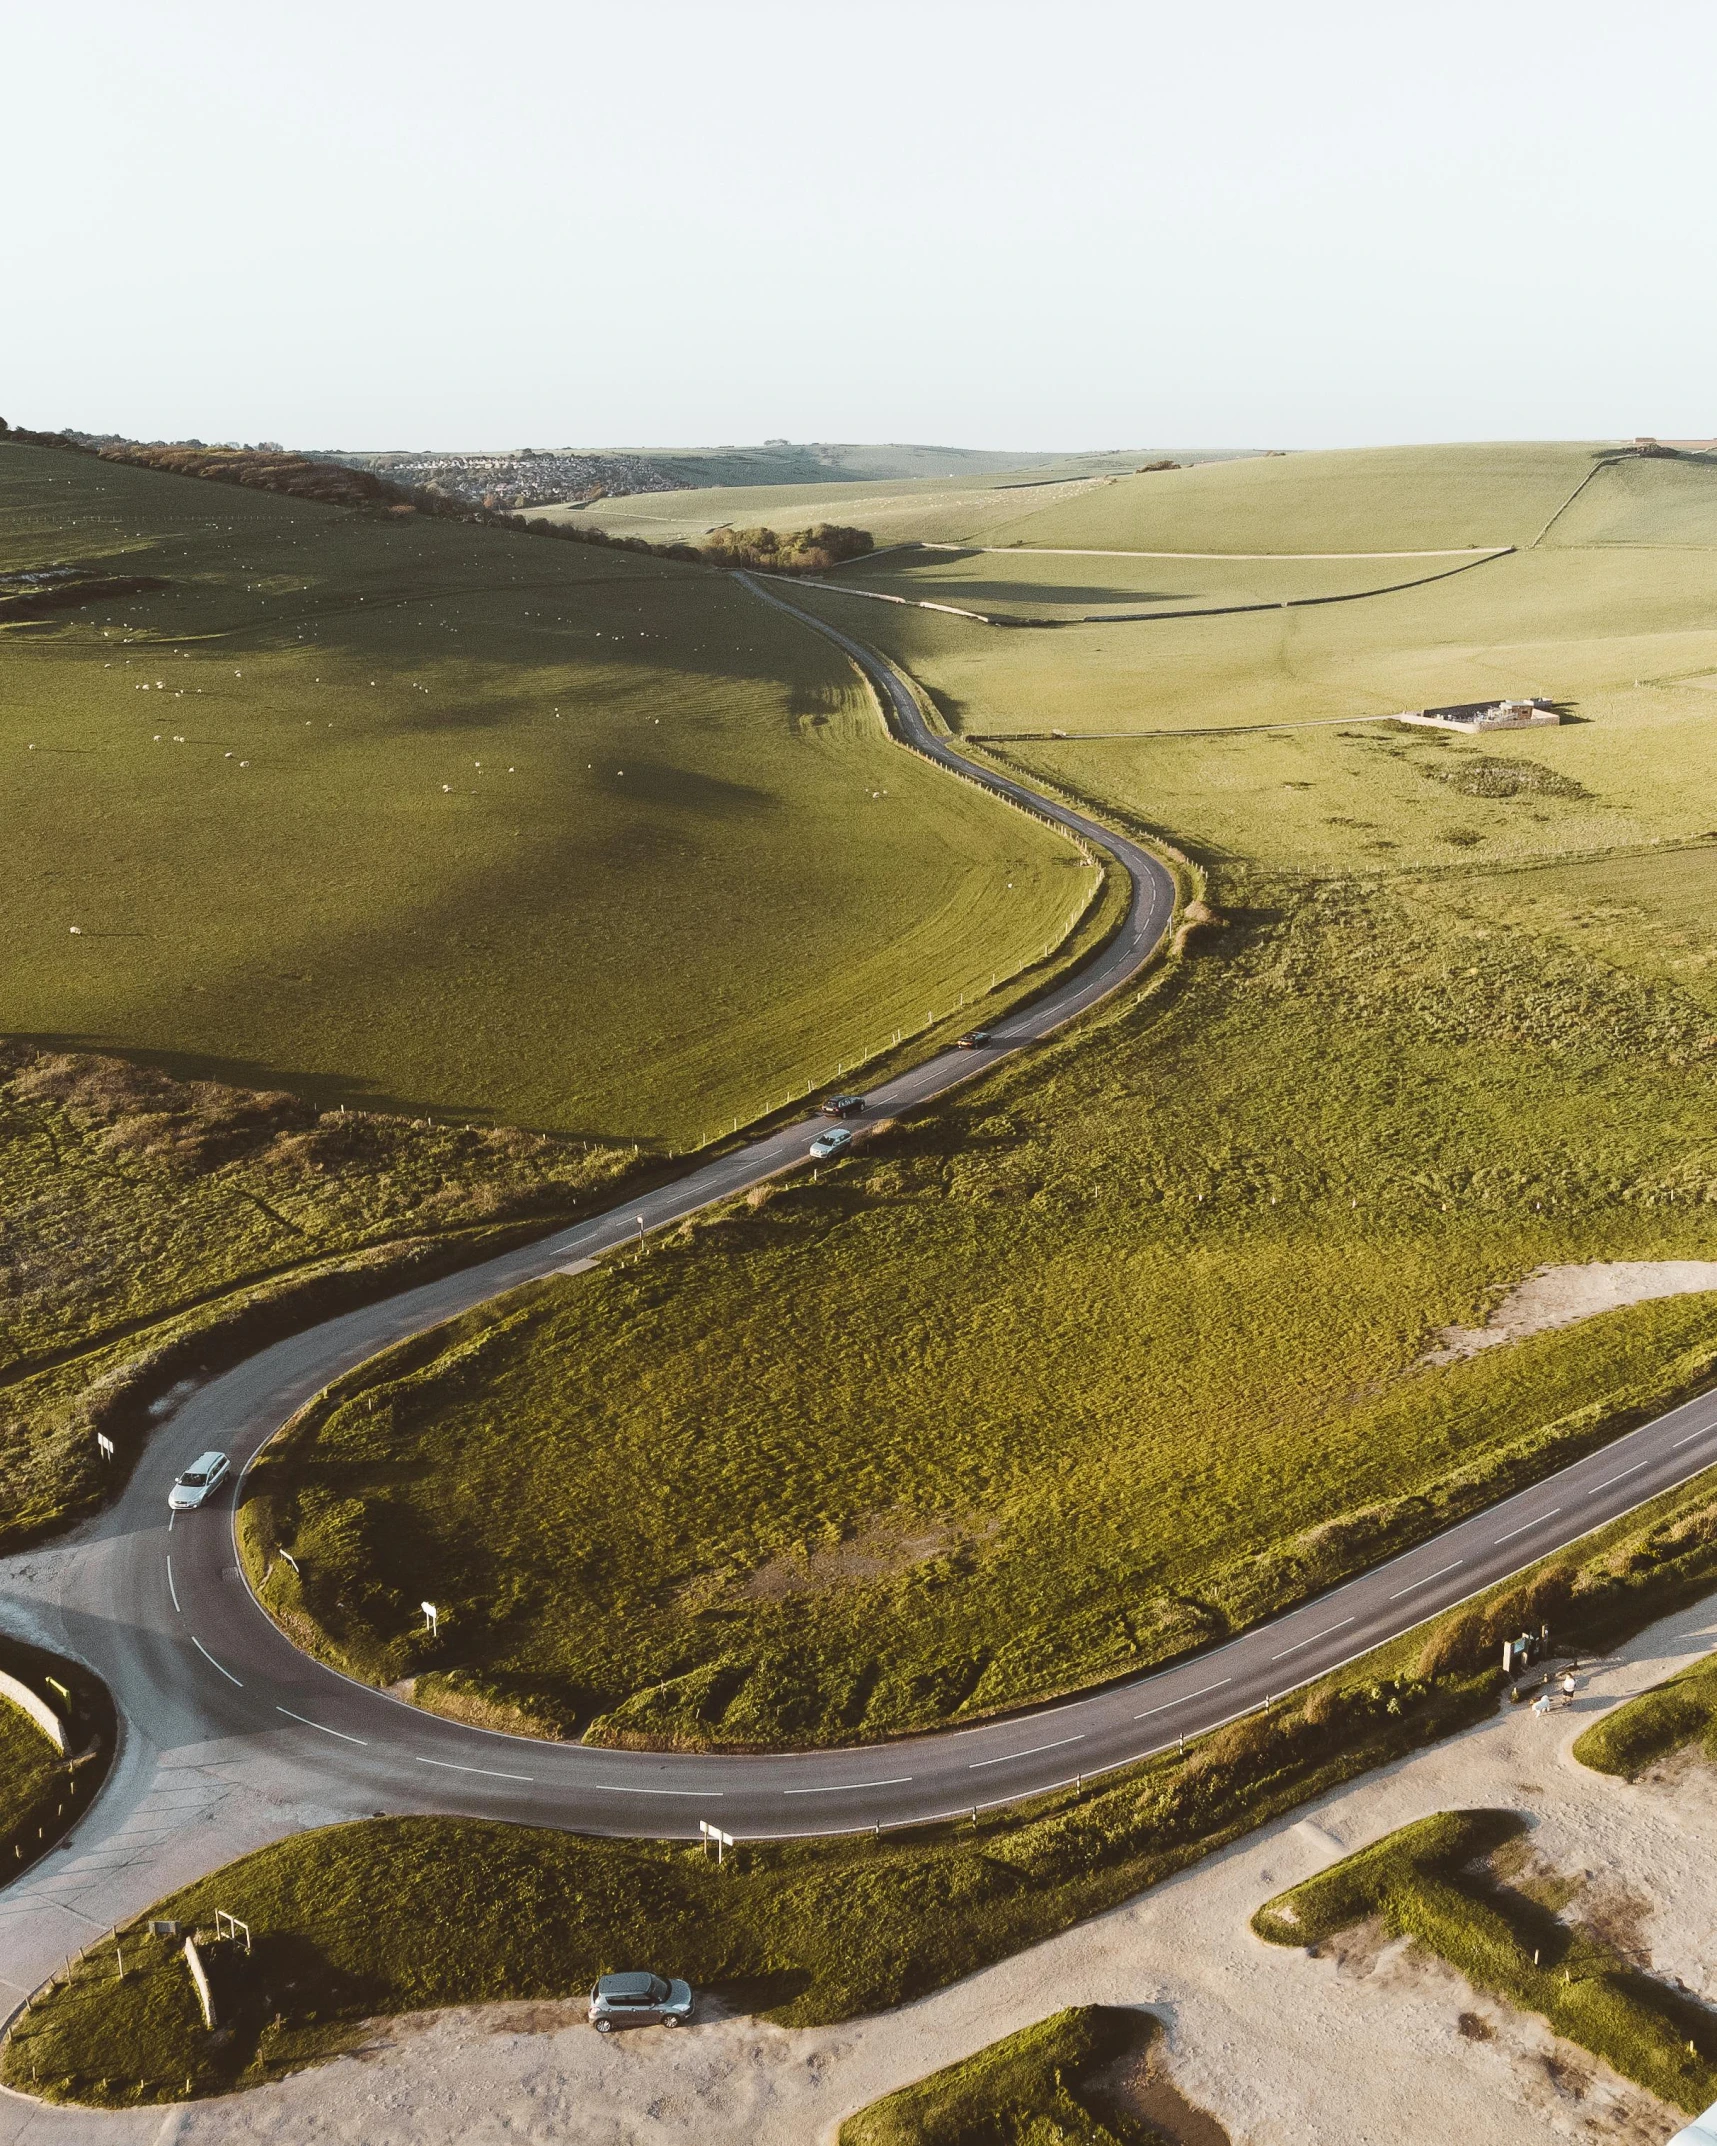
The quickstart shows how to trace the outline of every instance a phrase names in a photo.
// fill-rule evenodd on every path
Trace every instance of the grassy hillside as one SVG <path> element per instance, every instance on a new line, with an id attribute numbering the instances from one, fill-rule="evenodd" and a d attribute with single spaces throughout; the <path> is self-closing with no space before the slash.
<path id="1" fill-rule="evenodd" d="M 1056 839 L 900 753 L 836 652 L 721 576 L 412 515 L 364 516 L 17 445 L 0 447 L 0 575 L 70 564 L 97 576 L 166 584 L 0 628 L 0 751 L 8 828 L 0 884 L 12 920 L 0 973 L 12 1033 L 134 1052 L 182 1073 L 292 1089 L 313 1098 L 677 1144 L 834 1070 L 837 1060 L 1037 954 L 1071 909 L 1077 860 Z"/>
<path id="2" fill-rule="evenodd" d="M 988 541 L 1033 546 L 1082 545 L 1174 550 L 1316 552 L 1529 543 L 1607 449 L 1598 442 L 1407 447 L 1256 457 L 1123 478 L 1076 499 L 1038 507 L 1023 496 L 1021 517 L 998 528 Z"/>
<path id="3" fill-rule="evenodd" d="M 1624 457 L 1604 466 L 1551 528 L 1545 542 L 1559 546 L 1612 545 L 1717 549 L 1717 460 L 1716 456 L 1680 459 Z"/>
<path id="4" fill-rule="evenodd" d="M 95 1507 L 132 1459 L 160 1401 L 179 1382 L 334 1310 L 499 1248 L 503 1232 L 543 1228 L 601 1198 L 631 1166 L 631 1151 L 511 1131 L 475 1130 L 311 1106 L 295 1096 L 184 1082 L 113 1059 L 0 1045 L 0 1550 Z M 94 1445 L 97 1430 L 115 1440 L 116 1461 L 104 1464 Z"/>
<path id="5" fill-rule="evenodd" d="M 1533 551 L 1412 593 L 1288 614 L 1015 633 L 807 590 L 802 600 L 905 656 L 964 729 L 1037 731 L 1006 757 L 1204 855 L 1226 923 L 1159 999 L 1007 1070 L 930 1122 L 624 1270 L 553 1286 L 456 1335 L 306 1433 L 274 1479 L 282 1539 L 303 1554 L 305 1591 L 276 1566 L 283 1613 L 317 1619 L 347 1659 L 378 1677 L 423 1671 L 423 1695 L 625 1740 L 754 1743 L 874 1735 L 985 1711 L 1158 1658 L 1282 1606 L 1578 1448 L 1717 1369 L 1711 1303 L 1695 1298 L 1642 1307 L 1433 1372 L 1417 1362 L 1442 1325 L 1480 1320 L 1490 1293 L 1548 1262 L 1711 1253 L 1713 1035 L 1701 901 L 1717 825 L 1717 746 L 1703 686 L 1652 684 L 1717 662 L 1702 555 L 1617 548 Z M 1505 534 L 1586 449 L 1373 457 L 1372 493 L 1399 500 L 1409 465 L 1429 498 L 1470 493 Z M 1346 717 L 1513 688 L 1555 693 L 1583 720 L 1523 737 L 1457 740 Z M 465 1618 L 432 1661 L 409 1640 L 413 1577 L 427 1567 Z M 960 563 L 1041 599 L 1100 564 L 1019 556 Z M 481 1490 L 502 1441 L 534 1455 L 532 1503 L 492 1515 Z M 1584 873 L 1632 875 L 1606 940 L 1572 922 Z M 1312 471 L 1302 522 L 1329 509 L 1318 460 L 1342 461 L 1352 509 L 1358 456 L 1267 464 Z M 1041 732 L 1084 725 L 1171 734 L 1088 746 Z M 696 1439 L 699 1469 L 637 1471 L 637 1451 L 676 1453 Z M 1673 959 L 1657 919 L 1683 917 Z"/>
<path id="6" fill-rule="evenodd" d="M 547 1284 L 388 1366 L 257 1473 L 304 1587 L 278 1562 L 267 1598 L 291 1619 L 309 1613 L 359 1670 L 386 1680 L 421 1670 L 426 1698 L 449 1691 L 608 1738 L 744 1744 L 871 1736 L 977 1714 L 1164 1657 L 1277 1609 L 1558 1461 L 1717 1365 L 1710 1299 L 1649 1304 L 1433 1372 L 1416 1363 L 1441 1326 L 1481 1320 L 1490 1290 L 1562 1259 L 1711 1255 L 1713 1038 L 1702 1007 L 1580 961 L 1502 919 L 1493 882 L 1296 885 L 1234 871 L 1216 882 L 1229 922 L 1167 996 L 1040 1053 L 844 1166 L 665 1244 L 637 1265 Z M 424 1575 L 453 1611 L 436 1654 L 412 1637 Z M 498 1508 L 489 1491 L 504 1455 L 535 1487 Z"/>

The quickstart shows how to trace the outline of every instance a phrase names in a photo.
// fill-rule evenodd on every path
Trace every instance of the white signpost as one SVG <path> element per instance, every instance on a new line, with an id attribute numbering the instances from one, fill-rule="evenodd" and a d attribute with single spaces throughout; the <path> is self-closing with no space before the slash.
<path id="1" fill-rule="evenodd" d="M 435 1604 L 426 1600 L 419 1605 L 424 1613 L 429 1634 L 432 1638 L 438 1636 L 438 1610 Z"/>
<path id="2" fill-rule="evenodd" d="M 96 1440 L 98 1450 L 105 1461 L 112 1461 L 115 1456 L 115 1448 L 114 1441 L 106 1434 L 97 1431 Z"/>
<path id="3" fill-rule="evenodd" d="M 703 1838 L 704 1852 L 707 1860 L 707 1847 L 712 1841 L 718 1846 L 718 1868 L 722 1866 L 725 1847 L 737 1847 L 735 1836 L 703 1820 L 699 1820 L 699 1830 Z"/>

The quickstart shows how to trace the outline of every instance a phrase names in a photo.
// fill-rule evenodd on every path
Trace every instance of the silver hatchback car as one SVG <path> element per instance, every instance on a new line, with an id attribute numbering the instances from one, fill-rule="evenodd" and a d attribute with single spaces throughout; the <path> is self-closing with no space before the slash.
<path id="1" fill-rule="evenodd" d="M 681 1979 L 670 1980 L 645 1971 L 603 1975 L 592 1990 L 587 2017 L 599 2033 L 610 2033 L 618 2026 L 656 2023 L 674 2028 L 691 2018 L 695 2001 L 690 1985 Z"/>

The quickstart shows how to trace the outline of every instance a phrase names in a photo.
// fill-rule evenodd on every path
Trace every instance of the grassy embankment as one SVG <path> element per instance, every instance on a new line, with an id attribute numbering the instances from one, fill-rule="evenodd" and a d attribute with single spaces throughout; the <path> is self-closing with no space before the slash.
<path id="1" fill-rule="evenodd" d="M 1160 2134 L 1131 2115 L 1104 2076 L 1148 2044 L 1157 2024 L 1152 2016 L 1097 2005 L 1061 2011 L 869 2106 L 842 2124 L 838 2146 L 1160 2146 Z"/>
<path id="2" fill-rule="evenodd" d="M 80 1666 L 0 1634 L 0 1669 L 27 1686 L 59 1715 L 67 1730 L 64 1756 L 24 1709 L 0 1695 L 0 1886 L 51 1849 L 62 1834 L 87 1809 L 104 1781 L 115 1747 L 115 1716 L 104 1685 Z"/>
<path id="3" fill-rule="evenodd" d="M 174 1070 L 353 1104 L 683 1147 L 835 1072 L 835 1066 L 1039 957 L 1079 905 L 1081 868 L 1068 844 L 896 750 L 849 665 L 831 648 L 721 575 L 410 514 L 351 512 L 32 447 L 0 444 L 0 572 L 63 562 L 167 585 L 0 631 L 8 834 L 0 885 L 17 924 L 0 967 L 12 1033 L 146 1055 Z"/>
<path id="4" fill-rule="evenodd" d="M 110 1058 L 0 1046 L 0 1552 L 93 1509 L 132 1458 L 157 1406 L 175 1385 L 341 1308 L 468 1262 L 590 1206 L 632 1166 L 630 1150 L 515 1131 L 478 1130 L 310 1105 L 291 1095 L 188 1082 Z M 113 1464 L 98 1456 L 97 1431 L 115 1440 Z"/>
<path id="5" fill-rule="evenodd" d="M 1699 1742 L 1706 1758 L 1717 1759 L 1717 1656 L 1706 1656 L 1672 1678 L 1609 1711 L 1577 1739 L 1573 1747 L 1574 1757 L 1595 1770 L 1632 1779 L 1656 1762 L 1691 1743 Z"/>
<path id="6" fill-rule="evenodd" d="M 422 1698 L 507 1708 L 556 1732 L 695 1745 L 861 1738 L 982 1713 L 1169 1657 L 1302 1598 L 1581 1451 L 1717 1370 L 1708 1299 L 1663 1300 L 1434 1370 L 1417 1362 L 1443 1324 L 1479 1322 L 1493 1287 L 1564 1259 L 1710 1255 L 1710 1017 L 1673 990 L 1611 974 L 1495 918 L 1485 888 L 1347 882 L 1313 889 L 1255 876 L 1162 994 L 1035 1054 L 832 1170 L 692 1227 L 627 1267 L 544 1283 L 343 1381 L 256 1470 L 247 1516 L 261 1565 L 275 1540 L 298 1557 L 302 1584 L 277 1560 L 264 1598 L 303 1636 L 313 1622 L 342 1663 L 382 1682 L 419 1674 Z M 534 1491 L 499 1505 L 487 1494 L 503 1450 Z M 449 1612 L 431 1649 L 413 1607 L 431 1581 Z"/>
<path id="7" fill-rule="evenodd" d="M 1312 1688 L 1291 1704 L 1231 1725 L 1192 1748 L 1014 1813 L 867 1840 L 749 1846 L 722 1872 L 682 1845 L 583 1839 L 538 1829 L 445 1819 L 375 1820 L 293 1836 L 160 1901 L 123 1933 L 128 1978 L 116 1984 L 112 1954 L 98 1948 L 31 2008 L 4 2049 L 0 2078 L 54 2098 L 120 2105 L 257 2084 L 353 2043 L 369 2018 L 453 2003 L 577 1994 L 601 1971 L 652 1959 L 790 2025 L 837 2020 L 910 2000 L 1114 1905 L 1304 1800 L 1480 1717 L 1495 1703 L 1497 1638 L 1543 1618 L 1582 1650 L 1606 1645 L 1717 1585 L 1717 1472 Z M 233 2033 L 217 2044 L 203 2031 L 178 1948 L 141 1935 L 154 1916 L 209 1930 L 219 1909 L 251 1922 L 256 1956 L 231 1988 Z"/>
<path id="8" fill-rule="evenodd" d="M 1412 1935 L 1479 1988 L 1542 2016 L 1557 2034 L 1580 2045 L 1673 2106 L 1696 2113 L 1717 2096 L 1717 2015 L 1686 1993 L 1632 1968 L 1593 1932 L 1559 1916 L 1529 1892 L 1497 1882 L 1496 1870 L 1473 1867 L 1519 1836 L 1525 1821 L 1513 1811 L 1442 1813 L 1405 1827 L 1265 1904 L 1252 1919 L 1255 1932 L 1274 1944 L 1311 1947 L 1369 1917 L 1380 1916 L 1390 1936 Z"/>

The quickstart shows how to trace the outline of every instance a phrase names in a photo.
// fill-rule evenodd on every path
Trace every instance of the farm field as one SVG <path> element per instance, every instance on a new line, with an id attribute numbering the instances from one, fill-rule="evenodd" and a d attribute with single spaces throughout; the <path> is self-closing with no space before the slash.
<path id="1" fill-rule="evenodd" d="M 541 513 L 549 522 L 591 523 L 617 536 L 639 536 L 653 542 L 699 541 L 717 526 L 796 528 L 820 521 L 869 529 L 880 545 L 905 540 L 958 540 L 974 537 L 1003 522 L 1018 521 L 1029 501 L 1081 496 L 1112 481 L 1109 477 L 1085 475 L 1051 483 L 1034 475 L 1016 480 L 966 476 L 826 484 L 722 487 L 602 499 L 588 506 L 547 508 Z"/>
<path id="2" fill-rule="evenodd" d="M 998 615 L 1074 622 L 1085 613 L 1208 610 L 1245 606 L 1317 603 L 1471 568 L 1463 557 L 1344 559 L 1213 559 L 1086 555 L 1074 552 L 934 550 L 889 552 L 872 564 L 860 560 L 817 586 L 860 589 Z M 856 632 L 871 616 L 854 602 L 846 610 Z"/>
<path id="3" fill-rule="evenodd" d="M 1156 998 L 1053 1046 L 829 1174 L 658 1248 L 637 1267 L 553 1284 L 461 1329 L 444 1365 L 417 1360 L 296 1449 L 277 1477 L 282 1540 L 307 1567 L 305 1607 L 365 1674 L 399 1675 L 416 1579 L 388 1578 L 389 1543 L 465 1612 L 464 1630 L 422 1694 L 616 1741 L 757 1744 L 869 1737 L 981 1714 L 1162 1658 L 1298 1600 L 1717 1369 L 1707 1298 L 1645 1304 L 1435 1370 L 1418 1361 L 1444 1325 L 1479 1323 L 1490 1296 L 1547 1263 L 1712 1254 L 1711 1014 L 1673 968 L 1613 960 L 1552 910 L 1550 859 L 1563 874 L 1629 869 L 1641 924 L 1710 876 L 1717 781 L 1704 693 L 1632 684 L 1717 653 L 1694 553 L 1533 551 L 1411 594 L 1268 620 L 1261 654 L 1244 619 L 1014 634 L 880 605 L 861 630 L 906 660 L 964 729 L 1038 728 L 1004 757 L 1200 855 L 1222 916 Z M 1561 730 L 1474 740 L 1347 720 L 1247 735 L 1238 721 L 1320 718 L 1531 686 L 1578 704 Z M 1467 486 L 1503 533 L 1587 452 L 1510 455 L 1480 483 L 1463 449 L 1447 486 L 1418 458 L 1428 497 Z M 1042 739 L 1046 693 L 1114 722 L 1112 649 L 1130 651 L 1134 722 L 1181 734 L 1091 745 Z M 528 1508 L 488 1509 L 499 1439 L 543 1487 Z M 853 605 L 809 589 L 800 600 L 851 629 Z M 697 1446 L 696 1471 L 636 1464 Z"/>
<path id="4" fill-rule="evenodd" d="M 681 1147 L 802 1087 L 890 1032 L 1038 957 L 1075 907 L 1077 860 L 1068 845 L 893 748 L 853 673 L 831 648 L 724 578 L 658 561 L 410 515 L 375 518 L 13 444 L 0 451 L 0 575 L 60 563 L 167 584 L 3 628 L 1 727 L 8 833 L 0 880 L 14 925 L 2 960 L 10 1032 L 50 1044 L 124 1051 L 182 1074 L 292 1090 L 310 1099 Z"/>

